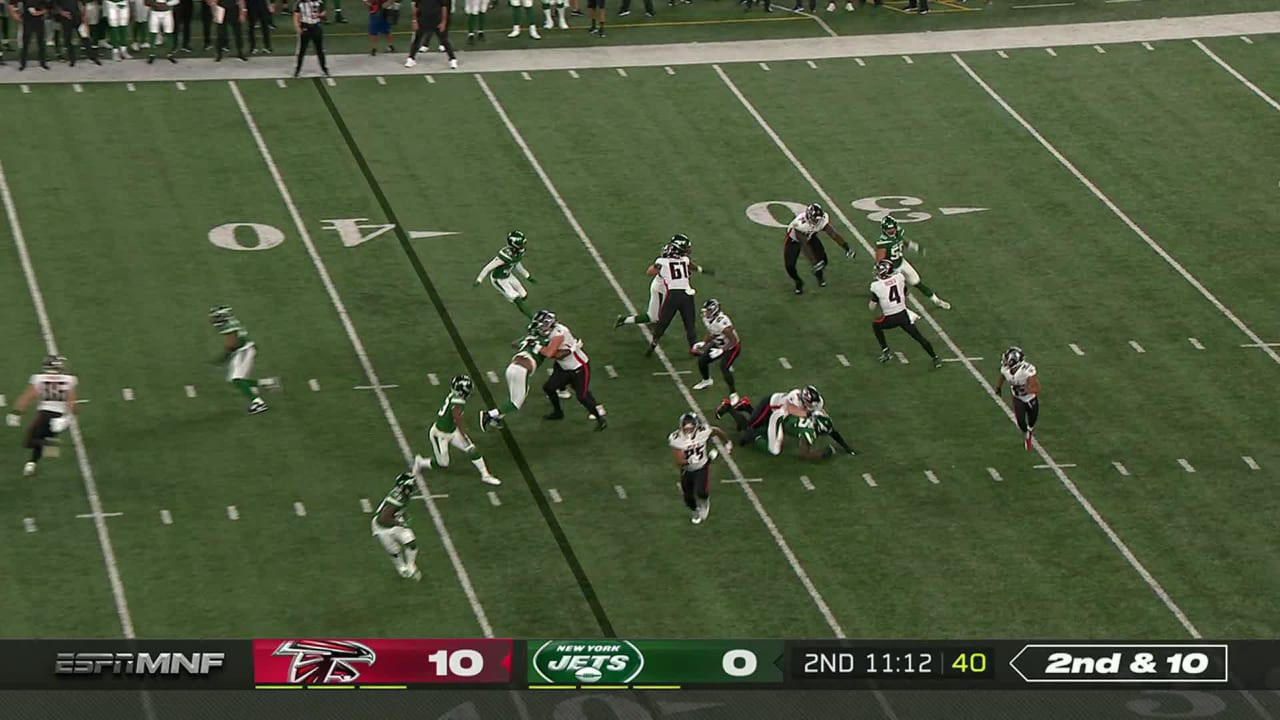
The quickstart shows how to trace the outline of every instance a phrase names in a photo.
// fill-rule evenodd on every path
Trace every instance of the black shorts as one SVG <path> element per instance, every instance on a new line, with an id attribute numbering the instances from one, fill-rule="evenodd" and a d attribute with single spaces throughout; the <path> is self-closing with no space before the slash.
<path id="1" fill-rule="evenodd" d="M 598 9 L 602 10 L 605 9 L 605 0 L 588 0 L 587 5 L 588 9 Z"/>
<path id="2" fill-rule="evenodd" d="M 892 315 L 887 315 L 873 321 L 873 323 L 883 329 L 903 327 L 909 326 L 914 324 L 911 319 L 908 311 L 906 309 Z"/>

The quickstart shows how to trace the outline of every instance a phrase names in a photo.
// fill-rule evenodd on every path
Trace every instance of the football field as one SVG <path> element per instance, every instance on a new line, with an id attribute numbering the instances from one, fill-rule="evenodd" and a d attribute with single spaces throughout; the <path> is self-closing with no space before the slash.
<path id="1" fill-rule="evenodd" d="M 51 129 L 36 142 L 9 133 L 0 145 L 0 296 L 5 404 L 11 405 L 45 353 L 57 348 L 81 382 L 80 429 L 29 479 L 19 431 L 7 427 L 0 459 L 0 637 L 519 636 L 1276 638 L 1280 499 L 1280 315 L 1274 233 L 1280 219 L 1280 36 L 1257 37 L 810 61 L 316 80 L 0 86 L 9 127 Z M 858 455 L 813 463 L 743 447 L 714 463 L 711 518 L 694 527 L 675 489 L 667 435 L 690 406 L 710 417 L 727 389 L 690 390 L 699 377 L 676 322 L 653 359 L 638 328 L 614 329 L 614 317 L 646 302 L 648 264 L 675 232 L 692 238 L 694 260 L 716 271 L 694 279 L 698 300 L 717 297 L 743 337 L 736 383 L 752 399 L 812 382 Z M 611 422 L 602 434 L 572 400 L 564 422 L 542 420 L 548 403 L 537 388 L 503 431 L 479 432 L 475 413 L 507 398 L 502 376 L 526 319 L 476 275 L 514 228 L 528 235 L 531 307 L 552 309 L 587 345 L 594 389 Z M 423 581 L 399 579 L 369 531 L 369 516 L 413 452 L 429 454 L 426 432 L 454 374 L 476 379 L 466 421 L 501 487 L 484 486 L 465 456 L 429 473 L 411 511 Z M 946 361 L 940 370 L 901 332 L 888 334 L 896 359 L 880 365 L 866 305 L 871 243 L 887 210 L 927 252 L 911 260 L 952 311 L 917 304 L 922 330 Z M 818 201 L 858 253 L 846 261 L 830 241 L 829 285 L 795 296 L 780 264 L 782 229 L 797 207 Z M 216 364 L 220 340 L 206 313 L 227 303 L 257 341 L 257 375 L 281 380 L 268 413 L 250 416 Z M 1016 343 L 1037 366 L 1044 389 L 1037 447 L 1025 451 L 1004 399 L 991 392 L 1002 351 Z"/>

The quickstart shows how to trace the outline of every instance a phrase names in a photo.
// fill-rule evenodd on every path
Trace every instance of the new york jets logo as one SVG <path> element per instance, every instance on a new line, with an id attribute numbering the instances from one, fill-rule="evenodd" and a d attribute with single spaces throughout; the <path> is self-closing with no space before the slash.
<path id="1" fill-rule="evenodd" d="M 579 684 L 629 684 L 640 674 L 644 665 L 644 656 L 635 645 L 626 641 L 605 642 L 597 641 L 547 641 L 535 652 L 532 662 L 535 672 L 547 683 L 566 685 Z"/>

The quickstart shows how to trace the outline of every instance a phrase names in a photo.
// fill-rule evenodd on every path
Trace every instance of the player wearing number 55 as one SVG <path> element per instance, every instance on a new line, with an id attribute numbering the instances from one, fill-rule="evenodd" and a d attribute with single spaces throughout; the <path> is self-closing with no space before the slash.
<path id="1" fill-rule="evenodd" d="M 732 444 L 726 433 L 719 428 L 707 426 L 695 413 L 687 412 L 680 416 L 678 428 L 669 435 L 669 442 L 675 464 L 680 470 L 680 480 L 678 485 L 681 490 L 685 504 L 692 513 L 691 523 L 700 525 L 709 515 L 709 462 L 712 457 L 707 447 L 712 438 L 719 439 L 725 446 L 727 452 L 731 451 Z"/>

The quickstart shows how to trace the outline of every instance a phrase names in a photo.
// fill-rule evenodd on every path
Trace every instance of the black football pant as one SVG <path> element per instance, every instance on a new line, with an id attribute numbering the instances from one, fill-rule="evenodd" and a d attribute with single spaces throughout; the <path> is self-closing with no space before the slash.
<path id="1" fill-rule="evenodd" d="M 741 446 L 751 445 L 755 439 L 768 432 L 769 418 L 775 408 L 770 405 L 766 399 L 759 407 L 753 409 L 751 405 L 743 405 L 741 410 L 735 408 L 730 410 L 730 414 L 738 428 L 740 435 L 736 445 Z"/>
<path id="2" fill-rule="evenodd" d="M 694 296 L 682 290 L 673 289 L 668 291 L 662 303 L 653 333 L 653 346 L 657 344 L 668 328 L 677 313 L 681 315 L 684 326 L 688 346 L 691 347 L 699 341 L 695 328 L 695 317 Z"/>
<path id="3" fill-rule="evenodd" d="M 175 41 L 178 47 L 190 50 L 190 43 L 191 23 L 193 18 L 194 8 L 193 0 L 180 0 L 175 9 Z"/>
<path id="4" fill-rule="evenodd" d="M 256 48 L 256 29 L 260 25 L 262 38 L 262 47 L 269 52 L 272 48 L 271 37 L 271 28 L 272 18 L 268 0 L 248 0 L 247 6 L 248 36 L 249 48 L 252 53 Z"/>
<path id="5" fill-rule="evenodd" d="M 931 344 L 919 331 L 911 320 L 908 311 L 904 310 L 892 315 L 882 317 L 872 322 L 872 327 L 881 350 L 887 350 L 888 346 L 884 334 L 885 329 L 900 327 L 918 343 L 932 358 L 937 356 Z"/>
<path id="6" fill-rule="evenodd" d="M 653 0 L 643 0 L 645 12 L 650 15 L 655 15 Z M 619 13 L 626 13 L 630 11 L 631 0 L 622 0 L 621 4 L 619 8 Z"/>
<path id="7" fill-rule="evenodd" d="M 709 474 L 710 462 L 699 469 L 690 471 L 681 470 L 680 483 L 684 501 L 689 510 L 693 511 L 698 509 L 698 499 L 705 500 L 709 498 Z"/>
<path id="8" fill-rule="evenodd" d="M 787 274 L 793 281 L 797 289 L 803 289 L 803 282 L 797 272 L 797 262 L 803 250 L 802 242 L 808 246 L 814 259 L 812 271 L 821 284 L 824 280 L 824 272 L 828 259 L 825 248 L 816 234 L 803 241 L 787 241 L 784 246 L 784 263 Z"/>
<path id="9" fill-rule="evenodd" d="M 413 39 L 410 49 L 410 58 L 415 58 L 419 48 L 428 47 L 433 35 L 438 37 L 440 43 L 445 49 L 449 59 L 453 60 L 456 56 L 448 37 L 448 25 L 442 33 L 438 28 L 441 18 L 438 14 L 429 16 L 418 16 L 418 30 Z"/>
<path id="10" fill-rule="evenodd" d="M 76 47 L 78 43 L 84 50 L 88 58 L 96 61 L 97 55 L 96 47 L 88 37 L 83 38 L 79 37 L 79 29 L 82 19 L 74 14 L 72 17 L 59 19 L 68 59 L 70 65 L 74 66 L 77 60 Z"/>
<path id="11" fill-rule="evenodd" d="M 573 370 L 565 370 L 557 364 L 553 368 L 551 376 L 544 384 L 542 389 L 549 400 L 555 413 L 561 413 L 562 409 L 558 391 L 573 386 L 575 396 L 591 415 L 595 415 L 598 403 L 589 389 L 590 377 L 589 363 Z"/>
<path id="12" fill-rule="evenodd" d="M 234 33 L 236 55 L 244 58 L 243 43 L 243 31 L 239 16 L 238 6 L 234 5 L 228 7 L 224 5 L 225 10 L 223 23 L 217 26 L 217 58 L 221 59 L 225 50 L 229 49 L 228 32 Z"/>
<path id="13" fill-rule="evenodd" d="M 1023 433 L 1033 430 L 1037 422 L 1039 409 L 1038 398 L 1034 398 L 1029 401 L 1024 401 L 1015 397 L 1013 400 L 1014 411 L 1018 426 Z"/>
<path id="14" fill-rule="evenodd" d="M 719 357 L 713 360 L 710 356 L 710 348 L 704 349 L 698 358 L 698 367 L 703 380 L 709 379 L 709 373 L 710 365 L 718 360 L 725 381 L 731 393 L 736 393 L 735 383 L 732 368 L 733 364 L 740 352 L 740 344 L 725 350 Z"/>
<path id="15" fill-rule="evenodd" d="M 321 24 L 302 24 L 298 42 L 298 50 L 295 69 L 295 75 L 300 74 L 307 48 L 309 43 L 314 43 L 317 56 L 323 72 L 328 74 L 323 45 L 323 30 Z"/>
<path id="16" fill-rule="evenodd" d="M 34 40 L 37 44 L 38 58 L 41 66 L 47 66 L 45 20 L 44 16 L 32 16 L 24 10 L 23 15 L 22 32 L 23 36 L 20 54 L 20 68 L 25 68 L 28 57 L 28 50 L 30 42 Z"/>
<path id="17" fill-rule="evenodd" d="M 908 3 L 905 9 L 909 10 L 913 9 L 917 9 L 917 4 L 920 12 L 928 12 L 928 0 L 908 0 Z"/>
<path id="18" fill-rule="evenodd" d="M 53 419 L 61 417 L 61 414 L 48 411 L 39 411 L 34 421 L 27 431 L 24 446 L 31 450 L 31 462 L 38 462 L 42 457 L 47 440 L 55 435 L 50 426 Z"/>

